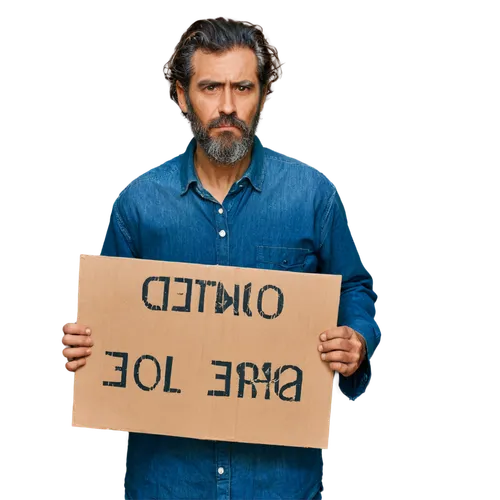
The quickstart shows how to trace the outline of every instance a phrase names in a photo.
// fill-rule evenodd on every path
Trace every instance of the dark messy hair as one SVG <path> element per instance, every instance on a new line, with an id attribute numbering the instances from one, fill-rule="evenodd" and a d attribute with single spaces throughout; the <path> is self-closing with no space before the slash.
<path id="1" fill-rule="evenodd" d="M 281 76 L 281 65 L 276 48 L 270 45 L 267 41 L 260 26 L 245 22 L 236 21 L 219 17 L 220 18 L 199 20 L 193 23 L 182 36 L 171 58 L 164 66 L 165 78 L 170 82 L 170 96 L 178 105 L 178 99 L 176 85 L 177 81 L 187 91 L 193 72 L 193 68 L 191 63 L 194 52 L 199 49 L 207 53 L 221 53 L 236 47 L 248 47 L 256 54 L 261 97 L 265 88 L 266 95 L 272 93 L 271 85 Z"/>

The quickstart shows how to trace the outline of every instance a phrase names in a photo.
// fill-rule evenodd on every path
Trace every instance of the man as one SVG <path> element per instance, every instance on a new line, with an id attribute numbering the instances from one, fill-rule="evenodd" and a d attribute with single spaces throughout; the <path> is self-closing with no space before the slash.
<path id="1" fill-rule="evenodd" d="M 171 96 L 190 122 L 194 137 L 185 153 L 146 173 L 131 183 L 116 200 L 102 251 L 102 255 L 307 272 L 338 274 L 343 276 L 338 327 L 318 334 L 318 356 L 340 375 L 340 389 L 352 400 L 364 392 L 370 378 L 370 358 L 379 342 L 380 332 L 374 320 L 376 295 L 372 290 L 372 279 L 362 265 L 349 231 L 343 207 L 335 187 L 319 172 L 297 161 L 263 147 L 255 133 L 264 102 L 279 74 L 280 64 L 276 50 L 268 44 L 260 28 L 251 24 L 220 19 L 196 21 L 182 37 L 165 69 Z M 130 432 L 125 483 L 126 498 L 143 499 L 208 498 L 227 499 L 276 498 L 305 499 L 322 498 L 322 458 L 320 449 L 219 442 L 134 433 Z M 92 345 L 90 325 L 67 324 L 63 329 L 67 370 L 74 371 L 84 365 Z"/>

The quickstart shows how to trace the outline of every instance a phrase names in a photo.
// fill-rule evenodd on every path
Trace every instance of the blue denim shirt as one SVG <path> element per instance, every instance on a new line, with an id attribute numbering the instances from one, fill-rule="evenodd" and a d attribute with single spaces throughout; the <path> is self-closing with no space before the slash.
<path id="1" fill-rule="evenodd" d="M 240 179 L 233 184 L 222 205 L 203 187 L 196 175 L 193 159 L 196 143 L 193 138 L 185 153 L 142 175 L 126 187 L 115 202 L 101 255 L 302 272 L 339 274 L 343 276 L 338 324 L 350 326 L 365 337 L 368 357 L 351 377 L 340 376 L 340 390 L 353 401 L 366 390 L 371 374 L 369 361 L 380 339 L 380 332 L 374 320 L 376 295 L 372 289 L 372 279 L 362 264 L 350 233 L 342 204 L 334 185 L 322 174 L 307 165 L 266 148 L 255 138 L 250 166 Z M 314 499 L 321 498 L 322 482 L 322 457 L 319 449 L 209 441 L 136 433 L 129 433 L 125 495 L 131 499 Z"/>

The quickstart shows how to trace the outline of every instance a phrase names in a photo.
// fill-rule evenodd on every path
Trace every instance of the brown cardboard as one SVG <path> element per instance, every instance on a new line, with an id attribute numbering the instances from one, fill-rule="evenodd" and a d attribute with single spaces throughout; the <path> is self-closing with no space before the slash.
<path id="1" fill-rule="evenodd" d="M 306 447 L 327 448 L 333 375 L 326 363 L 322 362 L 317 349 L 320 333 L 336 325 L 341 281 L 339 276 L 93 256 L 82 256 L 80 263 L 78 323 L 91 326 L 94 346 L 86 365 L 75 373 L 73 425 L 208 439 Z M 240 383 L 238 368 L 245 379 L 252 379 L 254 368 L 240 363 L 254 363 L 258 371 L 257 380 L 267 380 L 263 371 L 270 362 L 268 400 L 266 383 L 256 383 L 256 397 L 252 398 L 252 384 L 243 382 L 242 398 L 238 394 Z M 231 299 L 235 294 L 235 285 L 239 285 L 239 303 L 236 311 Z M 297 384 L 285 387 L 296 380 L 300 369 L 303 377 L 300 392 Z M 171 374 L 170 384 L 164 384 L 169 359 Z M 230 363 L 229 396 L 225 395 L 229 365 L 220 362 Z M 123 368 L 124 353 L 128 355 L 126 374 Z M 154 388 L 158 373 L 155 358 L 160 369 L 160 380 Z M 276 369 L 290 365 L 298 366 L 280 371 Z M 195 280 L 209 281 L 204 287 Z M 204 301 L 200 301 L 202 287 L 205 292 Z M 127 386 L 119 387 L 123 377 Z M 191 301 L 187 292 L 191 285 Z"/>

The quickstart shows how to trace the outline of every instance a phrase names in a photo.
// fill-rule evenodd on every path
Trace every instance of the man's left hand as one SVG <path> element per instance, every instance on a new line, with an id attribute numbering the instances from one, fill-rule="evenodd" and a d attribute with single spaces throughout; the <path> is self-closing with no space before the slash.
<path id="1" fill-rule="evenodd" d="M 320 351 L 322 360 L 328 363 L 332 371 L 336 371 L 347 377 L 353 374 L 360 366 L 366 355 L 366 346 L 364 338 L 351 327 L 341 326 L 324 331 L 320 336 L 321 343 L 318 346 L 318 351 Z"/>

